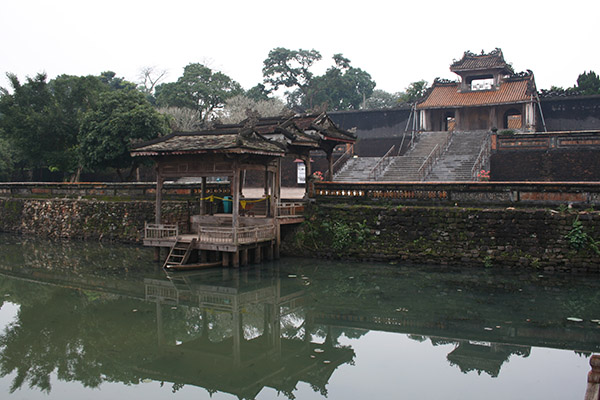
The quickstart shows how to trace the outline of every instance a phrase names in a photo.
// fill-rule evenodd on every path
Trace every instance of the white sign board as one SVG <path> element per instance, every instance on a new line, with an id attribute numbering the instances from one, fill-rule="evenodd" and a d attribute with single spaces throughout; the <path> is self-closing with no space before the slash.
<path id="1" fill-rule="evenodd" d="M 306 168 L 304 163 L 300 162 L 298 163 L 297 164 L 297 183 L 300 184 L 305 184 L 306 180 Z"/>

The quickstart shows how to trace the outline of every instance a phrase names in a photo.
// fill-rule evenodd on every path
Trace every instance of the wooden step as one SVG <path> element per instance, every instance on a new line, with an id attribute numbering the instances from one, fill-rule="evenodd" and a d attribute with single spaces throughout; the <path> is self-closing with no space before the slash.
<path id="1" fill-rule="evenodd" d="M 185 264 L 189 258 L 194 245 L 197 239 L 193 239 L 192 241 L 188 243 L 177 241 L 171 249 L 168 256 L 162 267 L 166 269 L 172 266 L 180 266 Z"/>

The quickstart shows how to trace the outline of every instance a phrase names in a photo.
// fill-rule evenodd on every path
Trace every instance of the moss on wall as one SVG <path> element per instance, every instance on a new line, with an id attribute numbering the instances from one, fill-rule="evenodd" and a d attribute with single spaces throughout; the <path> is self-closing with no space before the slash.
<path id="1" fill-rule="evenodd" d="M 294 230 L 285 231 L 283 254 L 300 256 L 349 259 L 367 261 L 429 263 L 434 264 L 467 265 L 485 268 L 494 266 L 529 267 L 545 270 L 600 272 L 600 257 L 596 242 L 600 240 L 600 233 L 597 228 L 600 222 L 600 212 L 585 211 L 538 209 L 491 209 L 448 207 L 360 206 L 338 205 L 313 205 L 307 209 L 306 222 Z"/>

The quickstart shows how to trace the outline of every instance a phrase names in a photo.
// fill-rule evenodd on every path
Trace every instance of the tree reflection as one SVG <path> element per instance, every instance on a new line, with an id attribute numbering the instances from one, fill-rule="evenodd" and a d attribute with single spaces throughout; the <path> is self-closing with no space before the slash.
<path id="1" fill-rule="evenodd" d="M 299 382 L 304 382 L 325 397 L 329 380 L 337 367 L 354 362 L 354 349 L 344 345 L 372 330 L 402 333 L 419 342 L 430 341 L 432 345 L 451 345 L 446 362 L 462 371 L 498 377 L 503 364 L 512 356 L 527 357 L 532 346 L 576 349 L 587 353 L 600 351 L 600 331 L 588 321 L 597 317 L 600 301 L 597 287 L 582 279 L 574 283 L 525 273 L 514 274 L 475 270 L 463 271 L 421 268 L 339 265 L 334 263 L 315 265 L 314 261 L 297 260 L 236 271 L 219 269 L 165 275 L 161 269 L 156 273 L 151 263 L 146 264 L 119 247 L 78 249 L 71 243 L 56 242 L 51 245 L 25 241 L 20 248 L 16 243 L 0 250 L 0 302 L 9 301 L 19 306 L 17 317 L 0 335 L 0 375 L 14 374 L 10 392 L 26 386 L 50 393 L 53 373 L 62 381 L 76 381 L 94 389 L 104 382 L 137 384 L 146 379 L 170 383 L 174 392 L 187 385 L 205 388 L 209 393 L 226 392 L 242 398 L 254 398 L 265 386 L 293 399 Z M 569 326 L 567 317 L 581 317 L 587 322 Z M 120 261 L 111 260 L 114 249 Z"/>

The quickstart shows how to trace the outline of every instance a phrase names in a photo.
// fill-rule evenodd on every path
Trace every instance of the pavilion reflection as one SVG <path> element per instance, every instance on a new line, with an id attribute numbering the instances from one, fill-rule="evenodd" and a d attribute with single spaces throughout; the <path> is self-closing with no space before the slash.
<path id="1" fill-rule="evenodd" d="M 285 284 L 274 274 L 261 275 L 260 270 L 237 272 L 223 269 L 221 282 L 206 283 L 208 271 L 168 274 L 168 280 L 145 279 L 146 300 L 156 302 L 157 355 L 149 362 L 136 368 L 148 378 L 203 387 L 210 392 L 219 391 L 233 394 L 240 398 L 254 398 L 265 387 L 270 387 L 291 397 L 299 381 L 308 383 L 316 392 L 327 393 L 326 385 L 334 371 L 341 365 L 352 362 L 355 355 L 353 349 L 338 344 L 328 328 L 324 337 L 311 334 L 316 329 L 306 321 L 304 305 L 305 295 L 303 288 Z M 193 320 L 188 319 L 187 324 L 195 333 L 184 338 L 165 334 L 173 331 L 168 314 L 177 311 L 181 306 L 193 310 Z"/>

